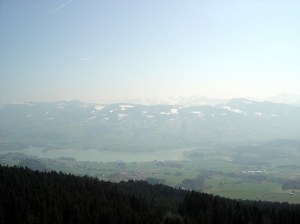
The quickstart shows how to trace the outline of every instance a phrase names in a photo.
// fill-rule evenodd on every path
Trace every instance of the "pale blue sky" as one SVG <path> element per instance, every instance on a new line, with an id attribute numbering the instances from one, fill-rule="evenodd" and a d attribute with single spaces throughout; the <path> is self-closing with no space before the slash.
<path id="1" fill-rule="evenodd" d="M 147 98 L 157 96 L 189 96 L 193 95 L 222 98 L 249 97 L 263 98 L 285 92 L 300 94 L 300 1 L 160 1 L 84 1 L 80 0 L 66 1 L 15 1 L 1 0 L 0 8 L 0 103 L 31 101 L 54 101 L 68 99 L 76 99 L 92 102 L 107 102 L 125 97 L 136 98 Z"/>

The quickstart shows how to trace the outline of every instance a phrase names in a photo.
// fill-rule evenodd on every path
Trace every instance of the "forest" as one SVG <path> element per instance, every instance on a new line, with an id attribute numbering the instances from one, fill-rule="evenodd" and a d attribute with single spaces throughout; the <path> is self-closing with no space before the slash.
<path id="1" fill-rule="evenodd" d="M 100 180 L 98 178 L 85 176 L 81 177 L 71 174 L 53 171 L 47 172 L 34 171 L 26 167 L 0 166 L 0 223 L 126 223 L 212 223 L 250 223 L 277 223 L 283 224 L 288 223 L 295 224 L 300 222 L 300 204 L 288 204 L 290 203 L 230 199 L 205 193 L 174 188 L 161 184 L 150 184 L 143 180 L 137 181 L 130 180 L 117 183 Z"/>

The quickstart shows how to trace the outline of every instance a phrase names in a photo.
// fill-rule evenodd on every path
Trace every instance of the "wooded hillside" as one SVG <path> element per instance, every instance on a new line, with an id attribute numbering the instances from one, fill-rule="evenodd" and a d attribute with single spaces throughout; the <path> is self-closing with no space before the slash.
<path id="1" fill-rule="evenodd" d="M 102 181 L 87 176 L 79 177 L 74 175 L 54 172 L 45 172 L 33 171 L 27 168 L 0 166 L 0 223 L 283 223 L 300 223 L 300 205 L 275 202 L 233 200 L 198 192 L 176 189 L 160 184 L 151 185 L 144 181 L 133 181 L 114 183 Z"/>

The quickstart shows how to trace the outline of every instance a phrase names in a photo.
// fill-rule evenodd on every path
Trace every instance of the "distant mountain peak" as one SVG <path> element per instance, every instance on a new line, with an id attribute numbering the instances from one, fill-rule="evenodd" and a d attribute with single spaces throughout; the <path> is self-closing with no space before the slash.
<path id="1" fill-rule="evenodd" d="M 228 105 L 242 105 L 247 104 L 245 105 L 250 104 L 255 104 L 259 103 L 259 102 L 251 100 L 244 98 L 234 98 L 232 99 L 225 104 Z"/>
<path id="2" fill-rule="evenodd" d="M 203 96 L 199 97 L 194 95 L 193 96 L 187 97 L 176 96 L 162 97 L 155 97 L 144 99 L 137 99 L 123 98 L 116 101 L 115 103 L 120 103 L 118 102 L 127 103 L 139 104 L 148 105 L 169 105 L 190 106 L 196 106 L 205 105 L 214 106 L 218 104 L 226 103 L 230 100 L 227 99 L 211 98 Z"/>
<path id="3" fill-rule="evenodd" d="M 291 105 L 296 106 L 300 106 L 300 94 L 290 93 L 283 93 L 273 96 L 267 98 L 266 100 L 275 103 L 282 103 Z"/>

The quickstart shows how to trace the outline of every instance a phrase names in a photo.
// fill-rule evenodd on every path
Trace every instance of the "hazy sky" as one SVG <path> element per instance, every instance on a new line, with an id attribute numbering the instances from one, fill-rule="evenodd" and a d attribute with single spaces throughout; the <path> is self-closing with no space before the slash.
<path id="1" fill-rule="evenodd" d="M 15 1 L 1 0 L 0 8 L 0 103 L 27 101 L 54 101 L 68 99 L 77 99 L 90 102 L 115 100 L 123 97 L 138 98 L 147 98 L 157 96 L 202 96 L 223 98 L 248 97 L 262 98 L 285 92 L 300 94 L 300 1 L 154 1 L 98 1 L 94 0 L 52 1 Z"/>

